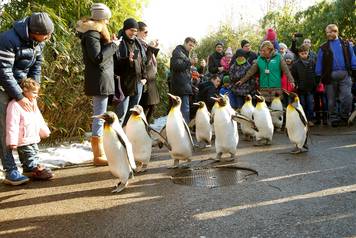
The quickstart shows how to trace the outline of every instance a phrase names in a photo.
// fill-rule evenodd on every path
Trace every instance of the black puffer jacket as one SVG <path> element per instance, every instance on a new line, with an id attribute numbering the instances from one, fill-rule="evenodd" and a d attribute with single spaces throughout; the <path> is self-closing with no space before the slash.
<path id="1" fill-rule="evenodd" d="M 171 83 L 171 93 L 178 96 L 191 95 L 192 95 L 191 73 L 190 68 L 191 70 L 191 63 L 189 57 L 189 52 L 182 45 L 178 45 L 173 52 L 170 61 Z"/>
<path id="2" fill-rule="evenodd" d="M 83 53 L 83 59 L 85 66 L 85 81 L 84 86 L 85 94 L 89 96 L 100 96 L 111 95 L 115 93 L 114 78 L 113 61 L 113 57 L 118 47 L 113 43 L 104 44 L 101 40 L 101 36 L 99 32 L 102 26 L 99 25 L 103 23 L 101 23 L 89 20 L 84 22 L 78 22 L 78 26 L 77 28 L 78 34 L 81 40 L 82 49 Z"/>
<path id="3" fill-rule="evenodd" d="M 209 73 L 214 74 L 220 73 L 219 72 L 218 67 L 221 67 L 220 60 L 221 62 L 221 59 L 224 55 L 221 53 L 215 52 L 209 56 L 208 63 L 208 67 Z"/>
<path id="4" fill-rule="evenodd" d="M 4 89 L 7 95 L 18 100 L 23 98 L 21 87 L 19 85 L 24 78 L 30 77 L 39 82 L 41 77 L 41 66 L 43 59 L 42 53 L 45 43 L 43 42 L 39 43 L 32 40 L 29 36 L 28 29 L 29 17 L 27 17 L 22 20 L 15 22 L 12 28 L 0 34 L 0 84 Z"/>
<path id="5" fill-rule="evenodd" d="M 143 79 L 147 79 L 146 66 L 147 61 L 145 51 L 143 47 L 137 38 L 133 40 L 128 38 L 125 34 L 124 31 L 120 30 L 117 37 L 122 37 L 123 39 L 120 44 L 116 54 L 114 58 L 114 66 L 115 74 L 120 76 L 121 88 L 125 96 L 132 96 L 138 94 L 137 87 L 137 83 Z M 134 59 L 134 62 L 130 62 L 129 57 L 130 51 L 134 52 L 138 50 L 139 52 L 136 59 Z"/>
<path id="6" fill-rule="evenodd" d="M 294 78 L 296 87 L 298 92 L 302 93 L 311 92 L 314 90 L 318 82 L 317 83 L 315 72 L 315 62 L 309 59 L 307 61 L 303 61 L 299 58 L 292 66 L 291 72 L 293 77 Z"/>

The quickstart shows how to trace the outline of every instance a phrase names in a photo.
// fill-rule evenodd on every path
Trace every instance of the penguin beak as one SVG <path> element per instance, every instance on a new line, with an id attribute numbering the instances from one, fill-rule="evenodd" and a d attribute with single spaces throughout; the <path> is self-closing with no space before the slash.
<path id="1" fill-rule="evenodd" d="M 263 101 L 263 98 L 261 96 L 257 95 L 255 95 L 258 100 Z"/>
<path id="2" fill-rule="evenodd" d="M 193 105 L 197 106 L 201 106 L 200 105 L 199 103 L 193 103 Z"/>
<path id="3" fill-rule="evenodd" d="M 290 94 L 290 92 L 284 89 L 282 89 L 283 92 L 289 96 Z"/>
<path id="4" fill-rule="evenodd" d="M 219 101 L 220 99 L 216 97 L 211 97 L 211 99 L 213 99 L 215 101 Z"/>
<path id="5" fill-rule="evenodd" d="M 168 92 L 168 96 L 174 100 L 177 101 L 177 97 L 176 96 L 169 93 Z"/>
<path id="6" fill-rule="evenodd" d="M 134 107 L 130 109 L 129 110 L 129 111 L 134 112 L 138 114 L 140 114 L 139 110 Z"/>
<path id="7" fill-rule="evenodd" d="M 100 119 L 104 120 L 103 114 L 99 115 L 96 115 L 91 117 L 91 118 L 96 119 Z"/>

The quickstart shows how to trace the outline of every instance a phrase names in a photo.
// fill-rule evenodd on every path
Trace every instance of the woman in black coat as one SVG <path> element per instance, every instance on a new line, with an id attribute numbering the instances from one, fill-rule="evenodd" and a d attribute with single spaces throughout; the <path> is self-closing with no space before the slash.
<path id="1" fill-rule="evenodd" d="M 123 101 L 119 103 L 116 109 L 116 113 L 122 126 L 125 126 L 131 114 L 130 109 L 139 103 L 143 92 L 143 86 L 147 83 L 146 68 L 146 60 L 147 62 L 145 51 L 143 47 L 137 38 L 138 24 L 135 19 L 129 18 L 123 22 L 123 28 L 119 32 L 118 37 L 122 39 L 118 50 L 114 59 L 114 70 L 116 75 L 120 76 L 120 83 L 122 91 L 125 97 Z"/>
<path id="2" fill-rule="evenodd" d="M 84 75 L 85 73 L 84 89 L 86 96 L 93 96 L 93 115 L 99 115 L 107 111 L 108 96 L 114 94 L 114 81 L 113 60 L 113 56 L 118 48 L 119 42 L 117 39 L 111 40 L 107 25 L 111 16 L 111 11 L 105 4 L 99 3 L 94 3 L 91 9 L 91 17 L 88 19 L 84 19 L 77 22 L 77 31 L 81 41 L 83 55 L 83 59 L 85 66 Z M 102 141 L 103 129 L 103 124 L 102 120 L 94 119 L 92 125 L 92 134 L 91 143 L 94 156 L 94 165 L 107 165 L 107 161 L 104 154 Z"/>

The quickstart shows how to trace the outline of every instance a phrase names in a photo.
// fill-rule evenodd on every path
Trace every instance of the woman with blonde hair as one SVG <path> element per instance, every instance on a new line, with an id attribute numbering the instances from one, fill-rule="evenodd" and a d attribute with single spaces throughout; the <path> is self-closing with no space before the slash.
<path id="1" fill-rule="evenodd" d="M 282 72 L 287 76 L 288 80 L 294 88 L 294 80 L 283 57 L 279 53 L 275 51 L 273 44 L 269 41 L 265 41 L 261 44 L 260 51 L 260 55 L 257 59 L 257 63 L 253 64 L 251 68 L 241 80 L 236 83 L 237 85 L 241 85 L 248 80 L 252 78 L 255 74 L 259 73 L 259 90 L 265 98 L 266 102 L 270 102 L 277 92 L 282 96 L 281 80 Z"/>
<path id="2" fill-rule="evenodd" d="M 109 32 L 107 26 L 111 17 L 111 11 L 105 4 L 99 3 L 94 3 L 91 8 L 91 17 L 78 21 L 76 29 L 81 40 L 83 55 L 83 59 L 85 66 L 84 75 L 85 73 L 84 89 L 86 96 L 93 96 L 93 115 L 99 115 L 107 111 L 108 99 L 109 95 L 113 95 L 115 91 L 113 63 L 113 56 L 116 52 L 120 43 L 115 36 L 111 37 Z M 103 135 L 103 122 L 99 119 L 94 118 L 92 124 L 92 132 L 91 143 L 94 156 L 94 165 L 107 165 L 107 162 L 103 148 L 102 133 Z"/>

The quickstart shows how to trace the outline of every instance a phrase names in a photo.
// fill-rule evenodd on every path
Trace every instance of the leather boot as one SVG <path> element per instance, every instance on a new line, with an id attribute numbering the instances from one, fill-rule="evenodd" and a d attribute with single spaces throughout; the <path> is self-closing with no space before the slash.
<path id="1" fill-rule="evenodd" d="M 91 143 L 93 154 L 94 155 L 93 162 L 95 166 L 103 166 L 108 165 L 107 158 L 106 158 L 103 146 L 103 138 L 98 136 L 92 136 L 91 139 Z"/>

